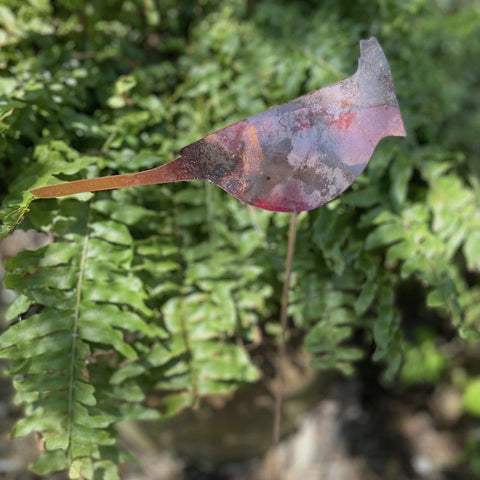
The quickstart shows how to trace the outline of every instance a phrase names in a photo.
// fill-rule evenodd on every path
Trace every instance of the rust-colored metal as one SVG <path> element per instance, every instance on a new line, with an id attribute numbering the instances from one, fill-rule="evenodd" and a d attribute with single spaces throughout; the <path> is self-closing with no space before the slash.
<path id="1" fill-rule="evenodd" d="M 179 158 L 167 164 L 144 172 L 83 180 L 33 189 L 32 193 L 39 198 L 49 198 L 83 192 L 119 188 L 128 186 L 171 182 L 198 179 L 214 183 L 241 201 L 264 209 L 285 212 L 298 212 L 315 208 L 332 200 L 350 186 L 367 165 L 379 141 L 386 136 L 406 136 L 394 88 L 391 72 L 384 54 L 376 38 L 360 41 L 361 55 L 356 73 L 344 80 L 265 111 L 213 133 L 181 149 Z"/>

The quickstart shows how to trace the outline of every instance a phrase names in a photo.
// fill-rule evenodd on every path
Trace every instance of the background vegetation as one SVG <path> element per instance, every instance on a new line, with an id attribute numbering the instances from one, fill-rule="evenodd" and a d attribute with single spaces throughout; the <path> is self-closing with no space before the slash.
<path id="1" fill-rule="evenodd" d="M 24 404 L 25 414 L 13 430 L 15 436 L 41 431 L 46 449 L 32 468 L 41 474 L 68 468 L 71 477 L 118 479 L 117 465 L 126 459 L 116 446 L 115 423 L 124 419 L 162 419 L 199 402 L 204 395 L 233 391 L 244 383 L 256 381 L 263 373 L 249 353 L 252 345 L 273 340 L 279 335 L 278 314 L 289 216 L 249 208 L 214 187 L 200 182 L 144 187 L 32 203 L 28 188 L 50 182 L 145 169 L 173 159 L 179 148 L 214 130 L 279 103 L 347 77 L 355 71 L 359 39 L 377 35 L 389 59 L 409 138 L 383 139 L 365 173 L 344 196 L 321 209 L 300 215 L 290 312 L 293 331 L 301 332 L 315 368 L 354 373 L 356 362 L 368 357 L 381 366 L 385 383 L 399 378 L 405 385 L 432 384 L 445 377 L 464 391 L 464 411 L 480 416 L 480 371 L 452 367 L 451 343 L 475 346 L 479 338 L 480 310 L 480 193 L 478 157 L 480 152 L 480 5 L 474 0 L 249 1 L 245 0 L 126 0 L 81 1 L 8 0 L 0 4 L 0 196 L 2 203 L 2 236 L 19 227 L 52 233 L 56 242 L 9 259 L 5 284 L 19 294 L 5 316 L 5 331 L 0 338 L 0 355 L 10 360 L 4 373 L 13 378 L 17 402 Z M 470 449 L 472 469 L 478 468 L 479 447 L 472 438 Z M 156 401 L 146 406 L 145 397 L 154 390 Z"/>

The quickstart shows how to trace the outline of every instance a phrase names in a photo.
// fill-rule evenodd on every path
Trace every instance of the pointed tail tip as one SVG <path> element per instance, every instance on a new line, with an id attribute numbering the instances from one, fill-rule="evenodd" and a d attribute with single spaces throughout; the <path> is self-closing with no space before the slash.
<path id="1" fill-rule="evenodd" d="M 366 48 L 375 46 L 381 48 L 379 43 L 376 37 L 372 36 L 370 38 L 366 39 L 360 39 L 359 44 L 360 42 L 360 47 L 361 51 L 365 50 Z"/>

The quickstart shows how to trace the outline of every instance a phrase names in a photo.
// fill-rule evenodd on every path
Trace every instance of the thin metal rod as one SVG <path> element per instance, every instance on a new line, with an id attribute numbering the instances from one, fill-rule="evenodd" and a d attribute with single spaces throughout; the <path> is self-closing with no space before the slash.
<path id="1" fill-rule="evenodd" d="M 289 301 L 290 281 L 295 251 L 297 223 L 297 212 L 292 212 L 290 219 L 286 259 L 280 316 L 281 336 L 278 352 L 279 356 L 278 371 L 277 371 L 279 382 L 278 388 L 275 393 L 274 417 L 273 430 L 273 445 L 280 443 L 281 433 L 281 423 L 283 398 L 285 387 L 286 346 L 287 321 L 288 319 L 287 313 Z"/>

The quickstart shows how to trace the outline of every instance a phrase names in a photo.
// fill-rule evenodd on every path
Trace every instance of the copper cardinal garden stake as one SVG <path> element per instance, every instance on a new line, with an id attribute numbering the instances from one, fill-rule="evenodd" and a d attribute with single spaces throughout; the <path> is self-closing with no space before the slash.
<path id="1" fill-rule="evenodd" d="M 131 186 L 173 182 L 198 179 L 213 183 L 245 203 L 268 210 L 284 212 L 298 212 L 319 207 L 335 198 L 351 185 L 367 165 L 378 142 L 385 136 L 406 136 L 394 88 L 392 76 L 385 56 L 376 38 L 360 41 L 361 55 L 356 73 L 344 80 L 269 109 L 211 134 L 181 149 L 179 158 L 169 163 L 143 172 L 82 180 L 36 188 L 31 191 L 36 197 L 49 198 L 85 192 L 112 189 Z"/>

